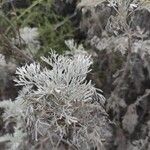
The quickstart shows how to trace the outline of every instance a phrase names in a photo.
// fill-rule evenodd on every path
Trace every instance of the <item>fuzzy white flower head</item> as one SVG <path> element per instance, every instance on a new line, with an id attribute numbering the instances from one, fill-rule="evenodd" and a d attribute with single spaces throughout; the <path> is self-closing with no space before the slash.
<path id="1" fill-rule="evenodd" d="M 26 44 L 30 43 L 34 43 L 35 41 L 36 40 L 37 40 L 39 35 L 38 30 L 39 29 L 35 28 L 23 27 L 25 28 L 21 28 L 20 31 L 20 35 L 22 39 L 23 39 Z"/>
<path id="2" fill-rule="evenodd" d="M 5 56 L 1 54 L 0 55 L 0 65 L 4 65 L 2 66 L 6 65 Z"/>
<path id="3" fill-rule="evenodd" d="M 14 37 L 12 40 L 13 44 L 17 45 L 20 44 L 21 41 L 21 44 L 25 44 L 26 48 L 25 46 L 25 50 L 32 54 L 36 54 L 37 52 L 40 48 L 40 42 L 38 40 L 39 37 L 38 28 L 37 28 L 24 27 L 23 29 L 22 27 L 19 31 L 20 33 L 21 34 L 14 39 Z"/>

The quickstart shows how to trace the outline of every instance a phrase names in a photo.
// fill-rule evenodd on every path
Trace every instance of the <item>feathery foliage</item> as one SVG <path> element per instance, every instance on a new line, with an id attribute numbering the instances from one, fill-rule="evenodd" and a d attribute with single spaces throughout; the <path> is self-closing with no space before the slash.
<path id="1" fill-rule="evenodd" d="M 13 136 L 9 134 L 0 137 L 1 142 L 5 141 L 9 141 L 8 145 L 11 150 L 19 150 L 23 148 L 23 143 L 28 143 L 29 146 L 32 143 L 31 149 L 37 149 L 36 144 L 40 145 L 43 144 L 43 140 L 45 141 L 44 145 L 49 147 L 49 149 L 56 148 L 60 147 L 61 143 L 66 144 L 71 148 L 75 147 L 78 149 L 82 149 L 87 150 L 95 146 L 99 148 L 102 146 L 101 141 L 101 136 L 99 127 L 101 122 L 98 118 L 98 114 L 103 110 L 101 106 L 105 100 L 103 96 L 97 92 L 96 88 L 94 88 L 90 80 L 88 83 L 86 80 L 86 76 L 89 71 L 89 68 L 92 63 L 90 56 L 86 56 L 83 54 L 76 54 L 70 58 L 69 56 L 59 55 L 54 52 L 51 52 L 51 57 L 42 57 L 42 59 L 48 66 L 47 68 L 42 66 L 38 63 L 27 64 L 24 66 L 17 69 L 16 74 L 18 78 L 14 80 L 18 86 L 23 86 L 23 87 L 15 101 L 4 101 L 0 102 L 0 107 L 5 109 L 3 116 L 7 129 L 8 124 L 14 123 L 14 129 Z M 98 107 L 97 101 L 99 100 L 100 105 Z"/>

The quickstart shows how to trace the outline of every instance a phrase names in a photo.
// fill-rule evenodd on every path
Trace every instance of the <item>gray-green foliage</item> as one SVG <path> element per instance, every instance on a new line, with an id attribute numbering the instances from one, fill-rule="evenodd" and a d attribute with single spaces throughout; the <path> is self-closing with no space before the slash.
<path id="1" fill-rule="evenodd" d="M 14 80 L 18 86 L 23 86 L 22 90 L 19 93 L 18 97 L 13 101 L 12 100 L 0 102 L 0 107 L 4 108 L 3 118 L 5 122 L 7 128 L 8 125 L 12 123 L 14 124 L 13 128 L 14 128 L 13 136 L 9 134 L 0 137 L 0 142 L 8 141 L 8 147 L 12 150 L 18 150 L 23 149 L 24 145 L 29 145 L 32 143 L 31 149 L 37 149 L 36 144 L 44 146 L 46 147 L 42 149 L 47 149 L 46 146 L 50 149 L 57 148 L 63 143 L 71 148 L 76 148 L 82 150 L 88 150 L 92 147 L 102 148 L 101 137 L 101 130 L 100 132 L 101 121 L 98 116 L 102 110 L 101 106 L 97 104 L 97 99 L 101 105 L 103 104 L 105 99 L 101 94 L 97 93 L 96 89 L 91 83 L 91 81 L 87 82 L 86 79 L 87 73 L 90 71 L 89 68 L 92 63 L 91 59 L 89 56 L 82 54 L 76 54 L 72 57 L 61 55 L 56 54 L 55 52 L 51 52 L 51 57 L 42 57 L 42 59 L 49 67 L 43 67 L 38 63 L 26 64 L 25 66 L 18 68 L 16 72 L 17 78 Z M 30 147 L 26 147 L 27 149 Z"/>
<path id="2" fill-rule="evenodd" d="M 52 3 L 53 5 L 53 0 L 48 0 L 44 1 L 42 0 L 36 5 L 33 5 L 35 3 L 39 1 L 35 0 L 33 0 L 33 2 L 31 6 L 28 8 L 26 9 L 30 9 L 25 14 L 21 16 L 19 20 L 18 20 L 22 27 L 27 26 L 37 27 L 39 31 L 40 35 L 41 49 L 39 52 L 39 56 L 41 54 L 47 53 L 49 51 L 49 47 L 50 47 L 58 51 L 62 51 L 66 50 L 66 47 L 64 43 L 65 39 L 70 38 L 68 37 L 73 37 L 73 27 L 70 22 L 69 19 L 65 18 L 62 16 L 57 15 L 53 8 Z M 65 23 L 56 29 L 56 26 L 62 22 L 64 21 Z M 16 10 L 22 14 L 25 10 L 18 10 L 20 9 Z"/>
<path id="3" fill-rule="evenodd" d="M 0 20 L 0 26 L 2 30 L 3 28 L 3 34 L 5 34 L 9 39 L 18 37 L 20 34 L 19 32 L 21 28 L 27 27 L 32 28 L 37 28 L 39 33 L 39 38 L 40 48 L 36 54 L 36 57 L 39 57 L 41 55 L 47 54 L 50 49 L 51 48 L 56 50 L 57 52 L 62 53 L 66 48 L 64 41 L 69 38 L 73 37 L 73 34 L 74 30 L 72 25 L 68 17 L 64 17 L 59 15 L 54 11 L 53 4 L 53 0 L 30 0 L 30 1 L 29 5 L 24 8 L 17 7 L 14 1 L 14 5 L 10 10 L 8 9 L 4 14 L 4 11 L 0 10 L 1 11 Z M 20 48 L 20 49 L 24 49 L 24 47 L 23 43 L 20 44 L 16 46 Z M 3 6 L 6 1 L 1 4 Z M 18 1 L 18 3 L 22 4 L 22 3 Z"/>

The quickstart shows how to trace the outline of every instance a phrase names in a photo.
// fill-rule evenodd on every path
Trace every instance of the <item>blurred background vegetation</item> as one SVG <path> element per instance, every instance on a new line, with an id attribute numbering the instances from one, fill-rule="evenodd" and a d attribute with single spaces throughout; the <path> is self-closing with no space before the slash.
<path id="1" fill-rule="evenodd" d="M 15 37 L 20 34 L 19 31 L 20 29 L 25 27 L 38 28 L 40 43 L 40 48 L 37 54 L 32 57 L 39 58 L 39 56 L 47 54 L 50 50 L 50 48 L 55 50 L 59 53 L 61 53 L 67 49 L 66 45 L 65 45 L 64 41 L 68 39 L 73 38 L 74 28 L 69 18 L 69 16 L 66 16 L 58 15 L 53 6 L 54 2 L 53 0 L 23 0 L 25 1 L 19 0 L 15 0 L 7 1 L 3 0 L 1 1 L 0 10 L 0 34 L 6 35 L 5 36 L 9 39 L 15 38 Z M 1 44 L 1 49 L 4 49 L 3 44 L 4 46 L 4 40 L 2 45 L 2 43 Z M 22 49 L 22 46 L 18 48 Z"/>

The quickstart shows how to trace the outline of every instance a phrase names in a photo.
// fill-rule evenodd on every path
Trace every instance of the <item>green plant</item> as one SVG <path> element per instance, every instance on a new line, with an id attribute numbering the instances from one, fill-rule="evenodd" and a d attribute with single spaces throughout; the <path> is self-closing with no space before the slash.
<path id="1" fill-rule="evenodd" d="M 39 40 L 40 48 L 37 53 L 32 54 L 34 58 L 38 58 L 42 55 L 44 55 L 48 53 L 50 49 L 50 47 L 60 53 L 63 53 L 67 48 L 64 42 L 65 40 L 73 37 L 73 35 L 74 29 L 72 24 L 68 17 L 64 17 L 57 14 L 54 10 L 52 4 L 53 4 L 53 0 L 31 0 L 29 4 L 31 4 L 26 8 L 24 8 L 16 7 L 14 3 L 11 4 L 12 6 L 11 10 L 7 10 L 9 11 L 5 12 L 1 10 L 1 14 L 0 18 L 2 26 L 6 28 L 0 33 L 3 34 L 11 41 L 11 39 L 15 39 L 16 38 L 20 40 L 20 43 L 16 45 L 19 49 L 27 49 L 24 47 L 24 43 L 25 42 L 21 41 L 20 31 L 24 28 L 37 28 L 39 35 Z M 35 50 L 30 50 L 33 51 Z"/>
<path id="2" fill-rule="evenodd" d="M 55 11 L 53 10 L 52 5 L 53 1 L 51 0 L 47 0 L 45 1 L 41 1 L 37 4 L 38 1 L 33 1 L 33 4 L 26 10 L 16 10 L 21 14 L 17 17 L 19 18 L 18 21 L 22 28 L 23 27 L 28 26 L 33 27 L 37 27 L 40 35 L 41 49 L 38 54 L 39 55 L 41 55 L 46 53 L 49 51 L 49 47 L 53 48 L 57 51 L 61 53 L 67 48 L 65 45 L 64 41 L 68 38 L 72 38 L 74 30 L 69 18 L 57 15 Z M 64 22 L 62 25 L 61 24 L 63 22 Z M 36 5 L 34 4 L 35 2 L 36 4 Z M 60 50 L 61 48 L 61 52 Z"/>

